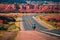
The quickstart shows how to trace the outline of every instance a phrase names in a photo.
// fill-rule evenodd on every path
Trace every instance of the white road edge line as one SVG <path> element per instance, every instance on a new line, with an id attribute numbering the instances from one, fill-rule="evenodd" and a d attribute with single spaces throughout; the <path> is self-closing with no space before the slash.
<path id="1" fill-rule="evenodd" d="M 60 35 L 55 33 L 49 32 L 44 31 L 40 30 L 42 32 L 53 35 L 58 36 L 60 37 Z"/>
<path id="2" fill-rule="evenodd" d="M 44 31 L 40 30 L 42 32 L 53 35 L 58 36 L 60 37 L 60 35 L 55 33 L 49 32 Z M 33 17 L 34 19 L 34 16 Z"/>

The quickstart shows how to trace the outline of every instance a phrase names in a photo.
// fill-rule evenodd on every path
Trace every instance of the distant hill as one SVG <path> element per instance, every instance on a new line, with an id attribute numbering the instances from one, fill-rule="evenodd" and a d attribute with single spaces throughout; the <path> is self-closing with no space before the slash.
<path id="1" fill-rule="evenodd" d="M 60 14 L 60 6 L 57 7 L 57 5 L 43 5 L 37 6 L 39 5 L 34 5 L 22 4 L 0 4 L 0 12 L 3 13 L 9 13 L 14 12 L 12 13 L 19 12 L 39 12 L 37 13 L 41 12 L 48 13 L 52 13 L 59 12 Z"/>

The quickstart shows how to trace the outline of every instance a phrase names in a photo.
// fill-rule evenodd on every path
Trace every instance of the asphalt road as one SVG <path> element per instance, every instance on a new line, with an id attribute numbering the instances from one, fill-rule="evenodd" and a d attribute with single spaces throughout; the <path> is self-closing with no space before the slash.
<path id="1" fill-rule="evenodd" d="M 24 17 L 23 15 L 22 20 L 23 18 L 22 22 L 23 20 L 23 25 L 26 31 L 27 30 L 32 30 L 32 28 L 28 21 L 28 20 L 25 15 Z"/>
<path id="2" fill-rule="evenodd" d="M 47 30 L 47 28 L 46 28 L 38 23 L 38 22 L 33 19 L 32 16 L 25 16 L 21 17 L 23 18 L 23 25 L 26 31 L 27 30 L 33 30 L 33 26 L 35 23 L 36 28 L 39 28 L 39 30 Z"/>
<path id="3" fill-rule="evenodd" d="M 35 24 L 35 25 L 38 30 L 35 31 L 37 31 L 45 33 L 48 33 L 50 36 L 50 34 L 58 36 L 60 36 L 60 30 L 51 30 L 53 31 L 49 30 L 47 30 L 49 29 L 40 24 L 35 20 L 31 17 L 33 16 L 24 16 L 22 17 L 23 21 L 23 25 L 26 31 L 27 30 L 35 30 L 33 28 L 33 24 Z"/>
<path id="4" fill-rule="evenodd" d="M 34 23 L 37 29 L 38 28 L 40 30 L 47 30 L 47 28 L 40 24 L 35 20 L 32 18 L 32 16 L 27 17 L 31 20 L 29 21 L 32 21 L 33 25 Z"/>

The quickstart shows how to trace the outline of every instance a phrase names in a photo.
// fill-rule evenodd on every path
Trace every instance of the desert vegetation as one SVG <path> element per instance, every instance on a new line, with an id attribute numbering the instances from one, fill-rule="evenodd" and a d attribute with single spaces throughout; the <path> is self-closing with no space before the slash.
<path id="1" fill-rule="evenodd" d="M 46 22 L 56 27 L 60 28 L 60 14 L 56 14 L 52 15 L 47 15 L 42 17 L 43 20 L 48 21 Z"/>

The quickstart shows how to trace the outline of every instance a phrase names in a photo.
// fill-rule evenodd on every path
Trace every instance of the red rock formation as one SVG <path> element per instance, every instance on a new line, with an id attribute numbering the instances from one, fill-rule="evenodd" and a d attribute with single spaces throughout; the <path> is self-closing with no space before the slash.
<path id="1" fill-rule="evenodd" d="M 60 12 L 60 6 L 57 7 L 56 5 L 39 5 L 41 6 L 34 5 L 33 7 L 35 8 L 30 8 L 30 5 L 26 4 L 17 4 L 19 5 L 19 9 L 17 10 L 16 9 L 16 5 L 14 4 L 0 4 L 0 12 L 15 12 L 15 11 L 19 12 L 17 11 L 21 12 L 45 12 L 43 13 L 48 12 Z M 22 8 L 25 7 L 26 7 L 26 9 Z"/>
<path id="2" fill-rule="evenodd" d="M 60 22 L 60 15 L 51 15 L 47 16 L 43 16 L 42 18 L 47 21 L 51 21 L 49 20 Z"/>
<path id="3" fill-rule="evenodd" d="M 6 12 L 11 12 L 15 11 L 15 5 L 14 4 L 10 4 L 6 6 L 4 10 Z"/>
<path id="4" fill-rule="evenodd" d="M 57 23 L 56 26 L 60 28 L 60 23 Z"/>
<path id="5" fill-rule="evenodd" d="M 0 20 L 0 24 L 3 24 L 3 20 Z"/>

